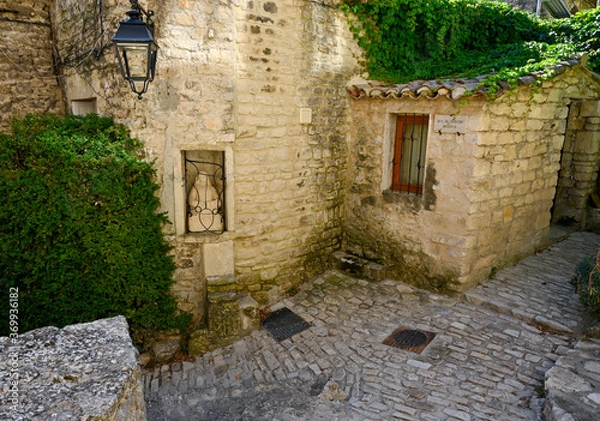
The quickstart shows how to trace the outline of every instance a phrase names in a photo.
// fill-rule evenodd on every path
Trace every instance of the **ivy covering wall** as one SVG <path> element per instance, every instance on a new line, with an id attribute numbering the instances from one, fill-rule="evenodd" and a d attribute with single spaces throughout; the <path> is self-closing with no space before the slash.
<path id="1" fill-rule="evenodd" d="M 396 83 L 405 83 L 413 80 L 458 77 L 468 77 L 492 74 L 484 83 L 492 87 L 499 80 L 515 83 L 518 77 L 538 70 L 542 79 L 552 75 L 548 67 L 577 53 L 589 53 L 589 67 L 596 70 L 600 69 L 600 8 L 583 11 L 567 19 L 540 19 L 535 15 L 501 2 L 485 0 L 347 0 L 340 5 L 349 18 L 352 31 L 359 44 L 365 51 L 367 68 L 371 78 Z"/>

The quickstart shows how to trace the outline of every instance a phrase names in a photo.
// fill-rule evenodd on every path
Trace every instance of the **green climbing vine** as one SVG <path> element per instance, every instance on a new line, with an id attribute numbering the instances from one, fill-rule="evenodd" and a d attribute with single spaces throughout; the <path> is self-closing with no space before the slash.
<path id="1" fill-rule="evenodd" d="M 517 77 L 533 72 L 541 72 L 539 78 L 551 77 L 552 72 L 548 67 L 577 53 L 588 52 L 589 58 L 588 65 L 595 70 L 600 69 L 600 8 L 583 11 L 567 19 L 543 19 L 504 3 L 487 0 L 346 0 L 339 5 L 348 17 L 351 29 L 358 43 L 365 50 L 366 66 L 371 78 L 394 83 L 405 83 L 412 80 L 490 75 L 483 82 L 493 93 L 498 81 L 504 81 L 515 87 Z"/>

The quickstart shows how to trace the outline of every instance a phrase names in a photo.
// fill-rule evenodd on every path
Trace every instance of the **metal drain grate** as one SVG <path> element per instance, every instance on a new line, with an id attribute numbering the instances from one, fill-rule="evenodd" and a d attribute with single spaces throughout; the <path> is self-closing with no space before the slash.
<path id="1" fill-rule="evenodd" d="M 262 327 L 270 333 L 277 341 L 281 341 L 301 332 L 312 325 L 306 321 L 286 307 L 285 307 L 271 313 L 262 323 Z"/>
<path id="2" fill-rule="evenodd" d="M 404 350 L 420 354 L 431 342 L 435 338 L 436 334 L 432 332 L 411 329 L 407 327 L 400 327 L 384 340 L 383 344 Z"/>

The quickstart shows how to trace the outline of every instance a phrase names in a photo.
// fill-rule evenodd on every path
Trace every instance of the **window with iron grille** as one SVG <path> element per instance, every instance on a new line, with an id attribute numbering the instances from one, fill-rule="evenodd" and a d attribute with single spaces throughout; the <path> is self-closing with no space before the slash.
<path id="1" fill-rule="evenodd" d="M 186 207 L 186 232 L 191 233 L 204 233 L 221 234 L 226 230 L 225 209 L 225 190 L 226 184 L 224 166 L 224 151 L 186 151 L 184 155 L 185 167 Z"/>
<path id="2" fill-rule="evenodd" d="M 413 115 L 397 115 L 396 133 L 392 171 L 392 190 L 402 192 L 411 193 L 417 195 L 422 195 L 423 187 L 428 130 L 429 116 L 413 114 Z"/>

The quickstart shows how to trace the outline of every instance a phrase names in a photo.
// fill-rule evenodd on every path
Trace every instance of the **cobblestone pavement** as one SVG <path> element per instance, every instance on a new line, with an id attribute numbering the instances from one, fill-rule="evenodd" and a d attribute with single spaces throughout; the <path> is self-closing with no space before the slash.
<path id="1" fill-rule="evenodd" d="M 332 271 L 322 274 L 303 287 L 298 294 L 281 303 L 312 324 L 310 328 L 279 343 L 263 330 L 257 331 L 231 346 L 205 355 L 192 362 L 179 362 L 144 373 L 148 420 L 279 420 L 283 421 L 308 420 L 540 420 L 544 400 L 537 395 L 544 389 L 544 374 L 574 347 L 581 320 L 576 297 L 569 282 L 574 267 L 585 254 L 594 254 L 600 246 L 600 236 L 588 233 L 576 233 L 545 251 L 530 257 L 515 266 L 499 272 L 495 277 L 459 298 L 451 298 L 426 292 L 391 280 L 372 283 Z M 434 332 L 436 336 L 422 353 L 418 354 L 381 344 L 398 327 Z M 335 397 L 336 384 L 346 396 L 345 400 L 327 400 Z"/>

